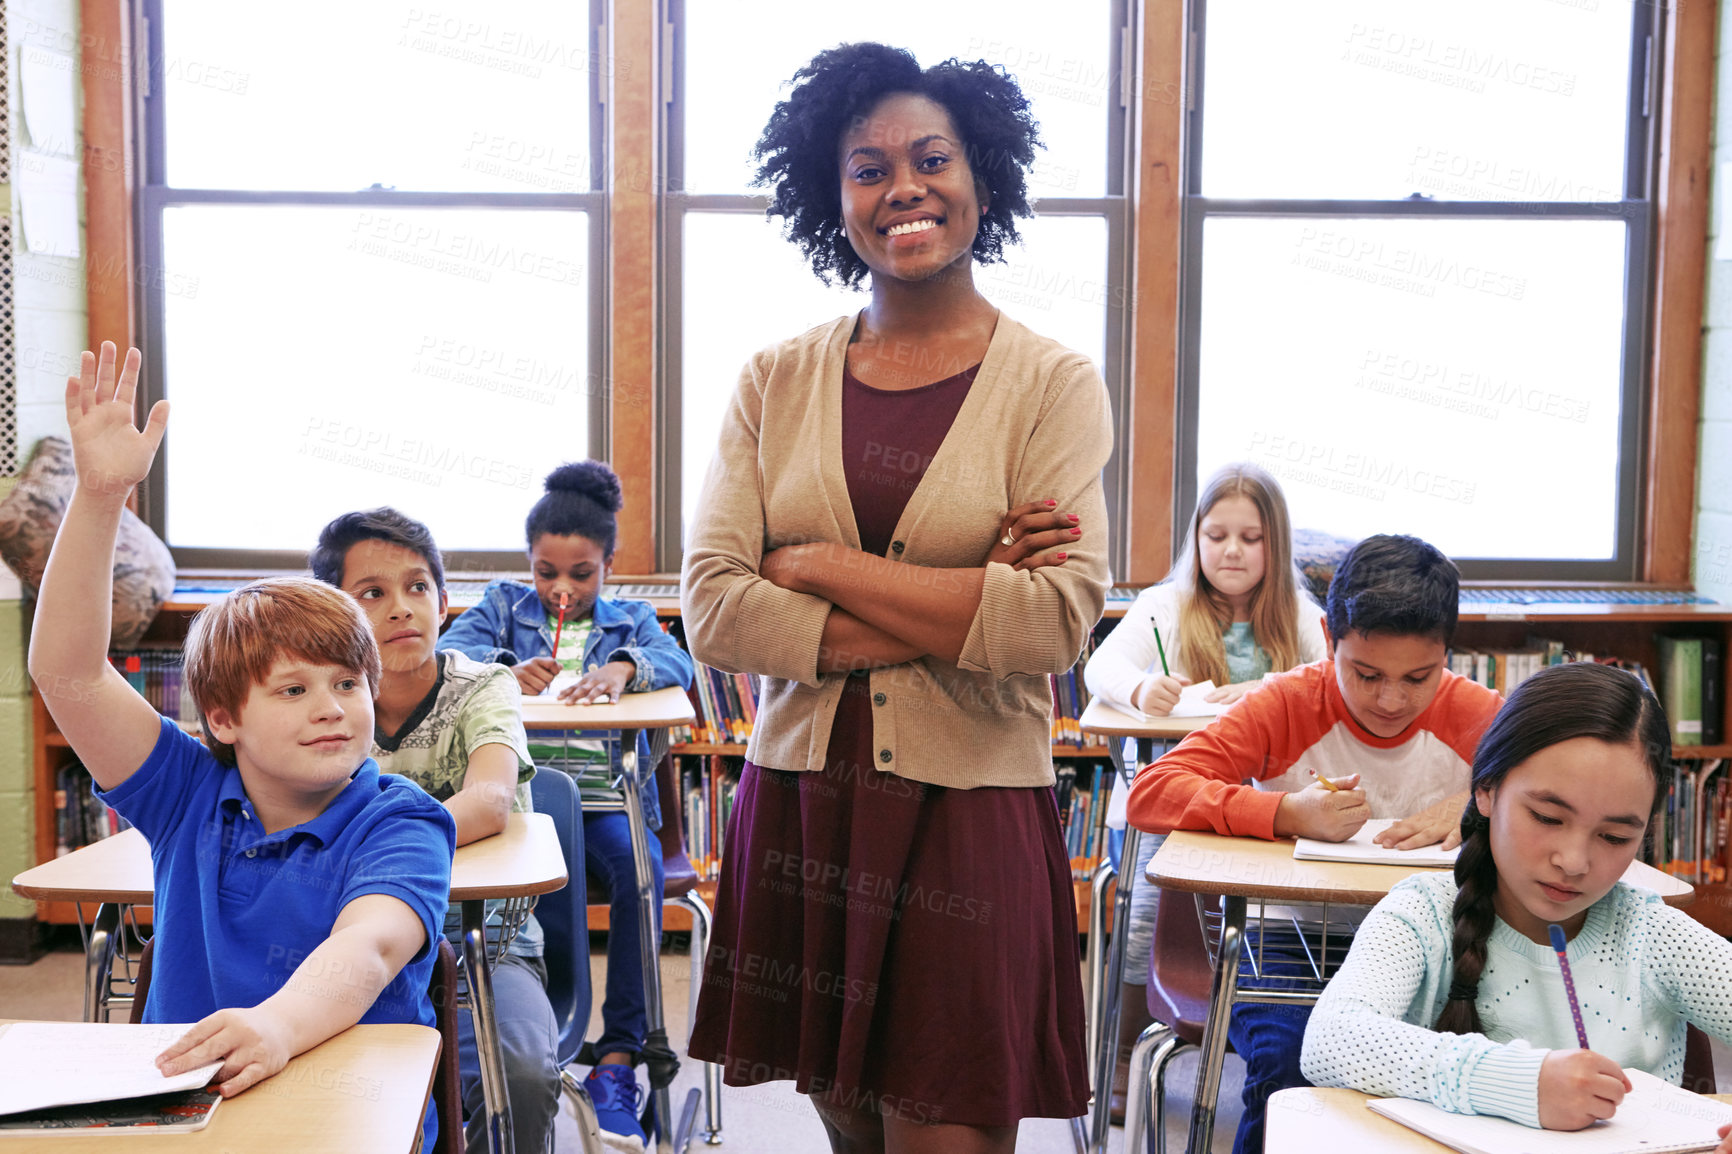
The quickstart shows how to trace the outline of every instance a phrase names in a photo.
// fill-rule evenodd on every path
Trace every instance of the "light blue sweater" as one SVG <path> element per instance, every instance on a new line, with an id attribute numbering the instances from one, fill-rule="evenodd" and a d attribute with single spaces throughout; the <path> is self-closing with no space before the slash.
<path id="1" fill-rule="evenodd" d="M 1369 1094 L 1420 1099 L 1452 1112 L 1496 1115 L 1538 1127 L 1537 1084 L 1541 1064 L 1549 1049 L 1578 1047 L 1555 952 L 1496 920 L 1476 1003 L 1486 1034 L 1438 1034 L 1429 1027 L 1441 1013 L 1453 975 L 1451 946 L 1456 885 L 1451 873 L 1419 874 L 1398 884 L 1365 920 L 1339 973 L 1330 981 L 1309 1020 L 1300 1069 L 1315 1085 L 1349 1087 Z M 1620 883 L 1592 908 L 1567 951 L 1591 1049 L 1621 1064 L 1678 1084 L 1682 1079 L 1686 1023 L 1732 1040 L 1732 944 L 1646 891 Z"/>

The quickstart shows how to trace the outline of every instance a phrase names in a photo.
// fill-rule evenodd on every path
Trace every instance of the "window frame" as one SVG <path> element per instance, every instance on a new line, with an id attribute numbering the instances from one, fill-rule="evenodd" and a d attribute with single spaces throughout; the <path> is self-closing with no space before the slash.
<path id="1" fill-rule="evenodd" d="M 180 188 L 167 183 L 166 146 L 167 91 L 164 82 L 164 54 L 156 48 L 165 24 L 161 0 L 135 0 L 130 13 L 139 71 L 134 100 L 139 146 L 133 208 L 140 270 L 164 269 L 163 226 L 166 209 L 189 205 L 284 206 L 397 209 L 466 208 L 584 211 L 587 215 L 588 296 L 584 316 L 589 328 L 587 372 L 591 381 L 603 381 L 608 355 L 608 197 L 604 184 L 610 150 L 604 88 L 610 69 L 596 67 L 589 85 L 590 189 L 574 193 L 402 191 L 376 188 L 345 192 L 322 191 Z M 173 437 L 166 438 L 149 475 L 139 489 L 139 516 L 167 543 L 178 567 L 304 570 L 307 549 L 252 550 L 175 546 L 165 532 L 167 464 L 174 450 Z M 143 408 L 173 393 L 166 368 L 165 277 L 135 276 L 138 337 L 142 340 Z M 522 550 L 453 550 L 445 553 L 446 570 L 520 571 L 526 567 Z M 606 461 L 611 419 L 606 388 L 590 390 L 586 454 Z M 592 59 L 607 60 L 603 20 L 609 0 L 587 0 L 586 37 L 598 49 Z"/>
<path id="2" fill-rule="evenodd" d="M 682 554 L 682 421 L 683 241 L 686 216 L 693 213 L 765 214 L 770 202 L 766 194 L 687 193 L 684 188 L 686 0 L 665 0 L 667 28 L 662 43 L 669 57 L 661 62 L 668 75 L 667 98 L 662 107 L 663 183 L 658 211 L 660 299 L 656 335 L 660 403 L 657 407 L 656 512 L 656 565 L 664 571 L 679 571 Z M 1108 0 L 1109 76 L 1117 79 L 1116 99 L 1107 100 L 1107 148 L 1105 193 L 1097 197 L 1047 197 L 1030 200 L 1036 215 L 1101 217 L 1106 223 L 1107 268 L 1103 272 L 1107 295 L 1103 374 L 1114 419 L 1114 450 L 1103 472 L 1109 518 L 1110 562 L 1113 573 L 1124 574 L 1128 555 L 1125 491 L 1130 467 L 1126 450 L 1131 379 L 1131 278 L 1135 244 L 1133 203 L 1126 190 L 1134 183 L 1135 117 L 1131 106 L 1139 15 L 1135 0 Z"/>
<path id="3" fill-rule="evenodd" d="M 1184 153 L 1179 263 L 1178 370 L 1175 411 L 1172 555 L 1178 555 L 1196 498 L 1204 223 L 1210 218 L 1252 217 L 1324 220 L 1387 219 L 1621 220 L 1626 226 L 1624 338 L 1621 361 L 1618 485 L 1614 555 L 1606 560 L 1454 557 L 1464 579 L 1507 581 L 1637 581 L 1646 571 L 1647 516 L 1651 483 L 1649 370 L 1657 286 L 1658 166 L 1663 128 L 1660 122 L 1662 88 L 1658 55 L 1664 42 L 1665 5 L 1632 5 L 1629 88 L 1625 103 L 1624 198 L 1619 201 L 1574 202 L 1240 198 L 1209 197 L 1202 192 L 1207 0 L 1191 0 L 1187 28 L 1188 106 L 1183 114 Z"/>

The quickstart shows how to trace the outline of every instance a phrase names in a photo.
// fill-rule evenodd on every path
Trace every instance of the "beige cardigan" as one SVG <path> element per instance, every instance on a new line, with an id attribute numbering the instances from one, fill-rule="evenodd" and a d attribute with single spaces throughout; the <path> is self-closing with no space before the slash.
<path id="1" fill-rule="evenodd" d="M 985 357 L 958 415 L 898 522 L 888 559 L 906 564 L 910 580 L 937 579 L 922 570 L 981 567 L 1009 507 L 1054 497 L 1060 510 L 1080 514 L 1082 534 L 1065 564 L 1022 573 L 1002 564 L 987 565 L 982 599 L 957 666 L 932 657 L 872 671 L 874 770 L 951 788 L 1052 784 L 1050 674 L 1070 669 L 1105 603 L 1107 519 L 1101 476 L 1113 443 L 1105 386 L 1088 360 L 1001 314 Z M 783 545 L 829 540 L 860 548 L 843 465 L 841 398 L 845 353 L 856 319 L 848 315 L 755 355 L 742 371 L 685 545 L 681 607 L 692 656 L 723 671 L 760 674 L 760 705 L 747 756 L 759 766 L 791 771 L 822 770 L 844 674 L 817 672 L 829 601 L 785 590 L 757 576 L 762 555 Z"/>

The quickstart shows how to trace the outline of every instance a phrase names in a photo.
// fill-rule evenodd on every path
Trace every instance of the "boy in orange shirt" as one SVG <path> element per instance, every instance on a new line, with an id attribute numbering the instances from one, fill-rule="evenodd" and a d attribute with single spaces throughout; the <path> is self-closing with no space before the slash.
<path id="1" fill-rule="evenodd" d="M 1301 836 L 1330 841 L 1345 841 L 1371 818 L 1398 818 L 1377 840 L 1401 848 L 1458 844 L 1474 749 L 1502 702 L 1497 693 L 1449 671 L 1445 664 L 1457 621 L 1459 578 L 1455 565 L 1434 547 L 1412 536 L 1374 536 L 1359 543 L 1341 563 L 1330 585 L 1326 607 L 1332 657 L 1267 679 L 1213 724 L 1192 734 L 1138 777 L 1129 796 L 1128 821 L 1140 830 L 1162 834 L 1183 828 L 1268 839 Z M 1229 1039 L 1246 1062 L 1244 1109 L 1234 1153 L 1261 1151 L 1265 1099 L 1277 1089 L 1306 1084 L 1297 1067 L 1309 1006 L 1244 1005 L 1234 1008 Z M 1325 775 L 1338 787 L 1334 792 L 1315 780 Z"/>

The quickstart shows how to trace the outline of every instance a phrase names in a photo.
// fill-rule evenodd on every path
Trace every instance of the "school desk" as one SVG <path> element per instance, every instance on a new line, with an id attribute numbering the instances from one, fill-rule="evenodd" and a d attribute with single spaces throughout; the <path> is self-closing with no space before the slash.
<path id="1" fill-rule="evenodd" d="M 650 836 L 644 817 L 638 788 L 645 776 L 654 772 L 654 765 L 638 765 L 638 733 L 643 730 L 665 729 L 692 724 L 696 719 L 691 700 L 683 689 L 671 687 L 644 693 L 626 693 L 615 703 L 582 705 L 524 696 L 521 709 L 526 729 L 541 731 L 618 731 L 621 753 L 622 810 L 627 814 L 637 883 L 647 1028 L 646 1049 L 669 1049 L 661 993 L 658 933 L 654 930 L 660 897 L 655 892 L 647 842 Z M 664 1085 L 651 1092 L 660 1152 L 684 1149 L 695 1119 L 697 1090 L 693 1089 L 676 1127 L 672 1118 L 669 1092 Z M 706 1071 L 708 1141 L 720 1141 L 720 1068 L 711 1065 Z M 694 941 L 694 960 L 702 955 L 706 946 Z M 586 812 L 598 812 L 597 807 L 586 805 Z"/>
<path id="2" fill-rule="evenodd" d="M 1368 1109 L 1364 1104 L 1370 1096 L 1351 1089 L 1306 1087 L 1280 1090 L 1269 1098 L 1264 1154 L 1312 1154 L 1316 1151 L 1377 1151 L 1381 1154 L 1451 1154 L 1451 1148 Z M 1732 1103 L 1732 1095 L 1708 1095 L 1721 1102 Z"/>
<path id="3" fill-rule="evenodd" d="M 221 1103 L 203 1130 L 169 1135 L 143 1133 L 0 1137 L 0 1152 L 51 1151 L 55 1154 L 129 1154 L 147 1151 L 224 1154 L 275 1154 L 280 1151 L 418 1151 L 422 1124 L 440 1047 L 438 1031 L 421 1025 L 373 1024 L 354 1026 L 291 1059 L 280 1073 Z"/>
<path id="4" fill-rule="evenodd" d="M 1415 872 L 1411 867 L 1302 861 L 1293 859 L 1293 839 L 1262 840 L 1183 830 L 1169 835 L 1147 867 L 1147 879 L 1167 891 L 1221 899 L 1221 912 L 1206 933 L 1214 970 L 1210 1009 L 1203 1036 L 1188 1148 L 1194 1151 L 1210 1150 L 1231 1008 L 1237 1002 L 1312 1004 L 1351 942 L 1350 931 L 1331 930 L 1322 938 L 1311 989 L 1238 992 L 1248 902 L 1320 905 L 1314 916 L 1323 921 L 1330 906 L 1368 907 L 1377 903 L 1397 883 Z M 1638 861 L 1625 872 L 1624 880 L 1660 894 L 1668 904 L 1684 905 L 1694 898 L 1693 887 Z"/>
<path id="5" fill-rule="evenodd" d="M 1123 1009 L 1120 1000 L 1127 935 L 1113 933 L 1110 947 L 1105 946 L 1108 923 L 1107 886 L 1118 878 L 1111 925 L 1128 926 L 1131 892 L 1137 880 L 1128 872 L 1122 879 L 1105 853 L 1091 876 L 1086 965 L 1087 1056 L 1095 1095 L 1089 1130 L 1089 1150 L 1104 1151 L 1110 1122 L 1110 1091 L 1118 1023 Z M 1082 732 L 1110 739 L 1107 743 L 1116 775 L 1115 789 L 1128 789 L 1137 770 L 1155 760 L 1155 742 L 1167 747 L 1213 721 L 1214 717 L 1147 717 L 1130 714 L 1097 698 L 1090 701 L 1078 722 Z M 1126 828 L 1120 861 L 1134 863 L 1139 855 L 1140 831 Z M 1136 741 L 1136 766 L 1127 768 L 1123 760 L 1123 741 L 1126 737 Z"/>
<path id="6" fill-rule="evenodd" d="M 510 1154 L 512 1137 L 491 989 L 489 947 L 485 925 L 487 900 L 504 899 L 507 932 L 520 925 L 537 895 L 559 889 L 568 881 L 564 860 L 551 819 L 545 815 L 512 813 L 502 833 L 459 847 L 453 861 L 450 899 L 461 908 L 464 957 L 490 1134 L 495 1149 Z M 115 958 L 115 938 L 127 906 L 148 905 L 153 899 L 153 872 L 148 843 L 136 829 L 129 829 L 18 874 L 12 884 L 16 893 L 32 899 L 99 903 L 98 913 L 86 938 L 85 1019 L 103 1021 L 111 1009 L 129 1001 L 113 994 L 110 970 Z M 491 951 L 499 954 L 510 941 L 496 931 Z"/>

